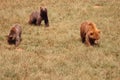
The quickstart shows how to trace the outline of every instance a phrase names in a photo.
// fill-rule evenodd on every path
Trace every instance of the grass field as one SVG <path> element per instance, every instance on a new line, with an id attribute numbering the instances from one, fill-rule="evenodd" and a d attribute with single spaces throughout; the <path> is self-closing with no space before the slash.
<path id="1" fill-rule="evenodd" d="M 120 0 L 0 0 L 0 80 L 120 80 Z M 81 41 L 79 28 L 81 23 L 85 21 L 92 21 L 97 24 L 97 28 L 101 30 L 101 37 L 99 46 L 89 47 L 85 46 Z M 32 11 L 39 10 L 39 6 L 46 6 L 48 10 L 49 21 L 50 23 L 50 27 L 46 28 L 43 22 L 41 26 L 28 25 L 29 16 Z M 18 48 L 13 47 L 15 46 L 8 45 L 7 41 L 5 36 L 8 35 L 9 31 L 14 23 L 19 23 L 22 27 L 23 31 L 22 36 L 22 41 Z"/>

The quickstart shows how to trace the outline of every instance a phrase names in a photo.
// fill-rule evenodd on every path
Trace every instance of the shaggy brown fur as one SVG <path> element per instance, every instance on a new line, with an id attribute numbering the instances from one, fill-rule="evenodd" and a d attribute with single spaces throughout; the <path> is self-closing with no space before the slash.
<path id="1" fill-rule="evenodd" d="M 97 44 L 97 42 L 100 38 L 100 30 L 97 29 L 95 24 L 92 22 L 83 22 L 80 27 L 80 34 L 83 44 L 85 42 L 86 45 L 90 46 L 96 44 Z"/>
<path id="2" fill-rule="evenodd" d="M 29 21 L 29 24 L 41 25 L 41 21 L 44 20 L 44 22 L 47 28 L 47 26 L 49 26 L 48 14 L 47 13 L 47 8 L 40 7 L 40 11 L 36 11 L 31 13 Z"/>
<path id="3" fill-rule="evenodd" d="M 22 30 L 20 25 L 16 24 L 11 28 L 9 35 L 8 36 L 8 40 L 7 40 L 9 44 L 13 44 L 17 47 L 20 43 L 22 39 L 21 38 Z"/>

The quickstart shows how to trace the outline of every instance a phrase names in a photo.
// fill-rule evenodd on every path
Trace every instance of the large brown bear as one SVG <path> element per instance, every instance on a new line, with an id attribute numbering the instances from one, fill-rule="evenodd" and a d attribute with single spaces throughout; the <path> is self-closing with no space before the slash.
<path id="1" fill-rule="evenodd" d="M 47 12 L 47 8 L 41 7 L 40 6 L 40 11 L 36 11 L 31 13 L 29 21 L 29 24 L 41 25 L 41 21 L 44 20 L 44 22 L 47 28 L 49 25 L 48 15 Z"/>
<path id="2" fill-rule="evenodd" d="M 95 24 L 92 22 L 85 21 L 87 22 L 83 22 L 80 27 L 80 34 L 83 44 L 85 42 L 86 45 L 90 46 L 96 44 L 97 44 L 97 43 L 100 38 L 100 30 L 97 29 Z"/>
<path id="3" fill-rule="evenodd" d="M 9 44 L 13 44 L 17 47 L 20 43 L 22 39 L 21 38 L 22 30 L 20 25 L 18 24 L 14 24 L 16 25 L 12 25 L 14 26 L 12 27 L 8 36 L 8 39 L 7 40 Z"/>

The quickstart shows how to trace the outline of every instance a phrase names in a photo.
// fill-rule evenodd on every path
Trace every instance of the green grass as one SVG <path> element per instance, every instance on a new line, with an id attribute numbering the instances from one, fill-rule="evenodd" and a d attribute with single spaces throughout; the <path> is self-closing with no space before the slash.
<path id="1" fill-rule="evenodd" d="M 119 27 L 120 21 L 120 0 L 0 0 L 0 37 L 0 80 L 120 80 L 120 25 Z M 80 25 L 83 21 L 91 21 L 96 22 L 97 28 L 101 30 L 101 37 L 99 46 L 89 47 L 85 46 L 81 41 L 79 29 Z M 43 22 L 41 26 L 32 26 L 27 23 L 28 22 L 30 13 L 35 10 L 39 10 L 40 5 L 47 7 L 50 24 L 50 27 L 46 28 Z M 16 23 L 21 24 L 23 30 L 22 37 L 23 40 L 17 49 L 14 46 L 8 45 L 7 41 L 5 36 L 8 35 L 11 26 Z"/>

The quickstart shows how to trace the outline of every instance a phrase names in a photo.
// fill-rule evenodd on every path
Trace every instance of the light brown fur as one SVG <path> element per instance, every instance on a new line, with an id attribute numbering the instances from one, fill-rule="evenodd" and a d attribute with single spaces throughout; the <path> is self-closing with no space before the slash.
<path id="1" fill-rule="evenodd" d="M 100 30 L 97 29 L 95 24 L 92 22 L 85 21 L 87 22 L 83 22 L 80 27 L 80 34 L 83 44 L 85 42 L 86 45 L 90 46 L 96 44 L 97 44 L 97 42 L 100 38 Z"/>

